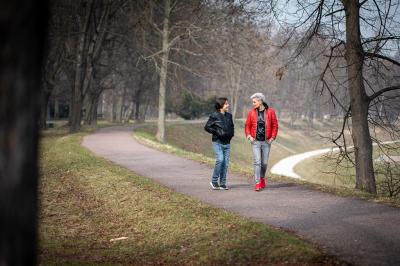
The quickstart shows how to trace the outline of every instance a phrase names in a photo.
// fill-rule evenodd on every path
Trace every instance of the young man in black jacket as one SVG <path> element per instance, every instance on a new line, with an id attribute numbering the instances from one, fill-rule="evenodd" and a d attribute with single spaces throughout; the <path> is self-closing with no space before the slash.
<path id="1" fill-rule="evenodd" d="M 226 185 L 226 176 L 229 162 L 230 150 L 230 141 L 234 135 L 234 127 L 232 115 L 228 113 L 229 105 L 227 98 L 220 97 L 216 99 L 215 106 L 216 111 L 211 114 L 204 128 L 208 132 L 212 134 L 212 143 L 213 149 L 215 153 L 216 159 L 215 167 L 212 175 L 212 179 L 210 183 L 211 187 L 215 190 L 220 189 L 229 189 Z"/>

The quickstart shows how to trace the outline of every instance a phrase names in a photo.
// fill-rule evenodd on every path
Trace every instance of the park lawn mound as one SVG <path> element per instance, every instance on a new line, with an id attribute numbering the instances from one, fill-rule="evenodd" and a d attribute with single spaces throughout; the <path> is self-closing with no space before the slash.
<path id="1" fill-rule="evenodd" d="M 263 264 L 287 264 L 298 265 L 335 264 L 335 260 L 321 253 L 315 246 L 286 233 L 249 220 L 223 210 L 214 208 L 181 194 L 177 193 L 146 178 L 138 176 L 126 169 L 94 156 L 80 145 L 83 133 L 68 135 L 56 130 L 51 130 L 45 133 L 41 141 L 41 159 L 40 202 L 41 208 L 39 220 L 39 261 L 41 265 L 80 264 L 103 264 L 108 265 L 123 264 L 145 265 L 176 264 L 194 265 Z"/>

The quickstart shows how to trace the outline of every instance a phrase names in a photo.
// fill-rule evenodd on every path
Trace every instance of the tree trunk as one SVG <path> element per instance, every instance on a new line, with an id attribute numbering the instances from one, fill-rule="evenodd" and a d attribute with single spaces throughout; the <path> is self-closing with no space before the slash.
<path id="1" fill-rule="evenodd" d="M 370 135 L 367 117 L 368 117 L 368 109 L 369 105 L 368 98 L 365 91 L 363 80 L 363 66 L 364 58 L 360 35 L 359 12 L 358 1 L 348 0 L 343 0 L 346 16 L 346 51 L 345 58 L 347 63 L 351 112 L 352 120 L 352 136 L 355 152 L 356 174 L 356 188 L 366 191 L 370 193 L 376 194 L 376 189 L 375 178 L 373 169 L 372 150 L 372 143 Z"/>
<path id="2" fill-rule="evenodd" d="M 122 122 L 123 122 L 125 110 L 126 110 L 125 104 L 126 100 L 127 89 L 124 85 L 123 93 L 121 101 L 121 105 L 119 115 L 119 121 Z"/>
<path id="3" fill-rule="evenodd" d="M 117 97 L 116 92 L 114 89 L 112 92 L 112 107 L 111 120 L 112 122 L 116 122 L 117 116 Z"/>
<path id="4" fill-rule="evenodd" d="M 140 119 L 140 101 L 136 101 L 135 105 L 134 118 L 135 121 L 139 121 Z"/>
<path id="5" fill-rule="evenodd" d="M 133 98 L 133 102 L 134 106 L 132 109 L 132 115 L 134 112 L 134 119 L 135 121 L 139 121 L 140 119 L 140 110 L 142 94 L 144 90 L 143 88 L 144 80 L 145 73 L 141 73 L 141 77 L 138 86 L 138 88 L 135 93 Z M 133 119 L 133 116 L 132 117 Z"/>
<path id="6" fill-rule="evenodd" d="M 104 119 L 104 103 L 103 105 L 105 96 L 105 94 L 103 90 L 99 97 L 98 104 L 98 108 L 96 112 L 98 114 L 99 114 L 102 119 Z M 97 114 L 96 116 L 96 121 L 97 119 Z"/>
<path id="7" fill-rule="evenodd" d="M 139 120 L 141 122 L 145 122 L 146 118 L 150 105 L 150 97 L 148 97 L 146 103 L 145 102 L 144 112 L 141 112 L 141 114 Z"/>
<path id="8" fill-rule="evenodd" d="M 69 111 L 70 109 L 69 116 L 69 120 L 70 132 L 75 132 L 79 131 L 81 122 L 81 117 L 82 101 L 80 96 L 77 96 L 75 89 L 74 92 L 71 98 L 70 102 L 70 106 Z"/>
<path id="9" fill-rule="evenodd" d="M 241 78 L 242 67 L 240 64 L 238 67 L 238 74 L 237 72 L 234 79 L 235 81 L 234 87 L 235 86 L 234 98 L 231 99 L 232 103 L 233 103 L 232 114 L 233 120 L 234 118 L 235 120 L 237 111 L 239 99 L 239 94 Z"/>
<path id="10" fill-rule="evenodd" d="M 38 122 L 41 102 L 41 74 L 43 59 L 43 51 L 47 21 L 47 1 L 22 0 L 2 2 L 0 16 L 0 27 L 2 31 L 0 46 L 0 265 L 35 265 L 37 261 L 36 253 L 37 249 L 37 225 L 38 195 Z"/>
<path id="11" fill-rule="evenodd" d="M 80 129 L 81 119 L 81 112 L 83 100 L 83 79 L 82 74 L 84 73 L 83 64 L 83 56 L 89 24 L 93 2 L 89 1 L 85 3 L 87 9 L 79 38 L 77 52 L 76 56 L 75 73 L 74 86 L 71 94 L 69 119 L 70 123 L 70 132 L 76 132 Z"/>
<path id="12" fill-rule="evenodd" d="M 165 141 L 165 103 L 166 99 L 165 97 L 166 93 L 167 73 L 168 69 L 169 47 L 169 26 L 170 10 L 171 12 L 170 5 L 170 0 L 164 0 L 165 4 L 165 11 L 163 23 L 162 42 L 162 48 L 163 52 L 161 65 L 160 72 L 159 97 L 158 123 L 158 127 L 156 137 L 158 141 L 163 142 Z"/>
<path id="13" fill-rule="evenodd" d="M 51 93 L 48 91 L 44 92 L 42 92 L 42 100 L 40 116 L 39 123 L 39 128 L 43 130 L 44 128 L 45 130 L 47 126 L 46 124 L 48 117 L 48 107 L 49 100 Z"/>
<path id="14" fill-rule="evenodd" d="M 58 98 L 56 95 L 54 98 L 54 117 L 55 121 L 57 119 L 59 119 L 59 103 Z"/>
<path id="15" fill-rule="evenodd" d="M 99 96 L 92 96 L 89 100 L 89 107 L 87 111 L 87 124 L 90 125 L 96 125 L 97 123 L 97 112 L 99 100 Z"/>
<path id="16" fill-rule="evenodd" d="M 139 84 L 139 88 L 136 92 L 134 96 L 134 107 L 132 110 L 133 113 L 134 111 L 134 120 L 136 121 L 140 121 L 141 116 L 140 114 L 140 110 L 142 94 L 143 90 L 142 89 L 143 82 L 143 78 L 142 78 Z"/>
<path id="17" fill-rule="evenodd" d="M 97 103 L 96 98 L 95 96 L 91 96 L 87 98 L 86 109 L 85 117 L 84 120 L 86 125 L 91 125 L 93 121 L 92 122 L 93 114 L 93 109 L 97 109 Z"/>

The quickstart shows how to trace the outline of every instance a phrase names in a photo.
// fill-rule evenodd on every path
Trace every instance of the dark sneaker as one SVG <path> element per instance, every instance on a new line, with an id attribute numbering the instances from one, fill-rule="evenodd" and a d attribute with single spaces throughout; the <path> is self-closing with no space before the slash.
<path id="1" fill-rule="evenodd" d="M 220 188 L 218 184 L 219 183 L 214 182 L 210 182 L 211 188 L 214 190 L 219 190 Z"/>
<path id="2" fill-rule="evenodd" d="M 220 189 L 223 190 L 229 190 L 229 188 L 225 185 L 220 185 Z"/>

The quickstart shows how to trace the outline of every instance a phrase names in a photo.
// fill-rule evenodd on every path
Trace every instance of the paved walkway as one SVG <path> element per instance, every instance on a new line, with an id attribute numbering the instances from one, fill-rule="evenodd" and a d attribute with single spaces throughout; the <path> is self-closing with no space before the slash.
<path id="1" fill-rule="evenodd" d="M 338 150 L 336 147 L 335 149 L 329 148 L 325 148 L 327 149 L 322 149 L 308 152 L 294 155 L 285 158 L 281 160 L 272 167 L 270 171 L 273 174 L 299 179 L 303 179 L 296 173 L 295 174 L 294 168 L 297 164 L 304 160 L 309 158 Z"/>
<path id="2" fill-rule="evenodd" d="M 294 171 L 295 166 L 304 160 L 324 154 L 331 153 L 339 152 L 339 148 L 335 147 L 336 148 L 328 148 L 315 150 L 299 154 L 292 155 L 281 160 L 272 167 L 270 171 L 273 174 L 299 179 L 303 178 Z M 400 156 L 380 156 L 376 161 L 395 162 L 400 162 Z M 396 140 L 394 141 L 390 141 L 382 142 L 381 145 L 399 143 L 400 140 Z M 354 145 L 347 148 L 350 149 L 354 149 Z M 373 143 L 374 147 L 378 143 Z"/>
<path id="3" fill-rule="evenodd" d="M 400 209 L 366 201 L 335 196 L 295 185 L 283 183 L 275 183 L 269 184 L 269 188 L 259 193 L 252 191 L 252 186 L 243 177 L 233 174 L 228 174 L 228 180 L 231 190 L 225 191 L 212 191 L 208 184 L 212 169 L 206 165 L 154 150 L 139 144 L 131 137 L 132 127 L 113 127 L 100 130 L 96 133 L 85 137 L 82 144 L 97 155 L 104 157 L 141 175 L 146 176 L 179 192 L 186 194 L 217 207 L 226 209 L 260 222 L 291 231 L 317 243 L 329 254 L 333 254 L 346 261 L 358 265 L 400 265 Z"/>

